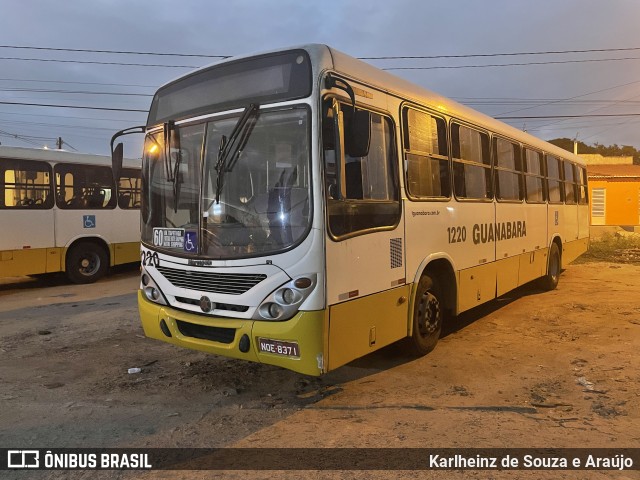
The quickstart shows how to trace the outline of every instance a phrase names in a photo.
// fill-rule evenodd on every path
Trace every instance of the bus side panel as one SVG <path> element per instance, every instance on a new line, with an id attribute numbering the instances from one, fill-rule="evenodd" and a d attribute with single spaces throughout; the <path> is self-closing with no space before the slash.
<path id="1" fill-rule="evenodd" d="M 44 210 L 31 209 L 27 210 L 0 210 L 0 218 L 3 229 L 2 235 L 0 235 L 0 251 L 9 250 L 16 250 L 46 248 L 54 246 L 54 222 L 52 210 L 48 209 Z"/>
<path id="2" fill-rule="evenodd" d="M 41 210 L 31 209 L 27 211 L 18 209 L 14 210 L 0 210 L 0 217 L 2 225 L 11 227 L 5 229 L 0 236 L 0 276 L 16 276 L 45 273 L 48 271 L 48 262 L 47 247 L 54 247 L 54 224 L 52 210 Z"/>
<path id="3" fill-rule="evenodd" d="M 327 257 L 327 304 L 333 304 L 346 301 L 356 297 L 362 297 L 390 289 L 406 282 L 404 264 L 402 252 L 404 248 L 402 225 L 402 219 L 400 226 L 392 231 L 373 232 L 337 242 L 328 239 L 326 247 Z M 393 245 L 399 245 L 398 249 L 400 254 L 398 263 L 393 263 L 391 251 Z"/>
<path id="4" fill-rule="evenodd" d="M 565 226 L 564 224 L 565 233 L 563 240 L 564 241 L 568 242 L 579 239 L 579 209 L 577 203 L 572 205 L 565 205 Z"/>
<path id="5" fill-rule="evenodd" d="M 547 241 L 547 247 L 549 247 L 553 238 L 557 236 L 559 237 L 564 241 L 565 232 L 564 225 L 564 204 L 548 204 L 547 209 L 548 209 L 547 218 L 547 230 L 548 234 Z"/>
<path id="6" fill-rule="evenodd" d="M 495 243 L 496 253 L 497 297 L 519 286 L 519 255 L 528 249 L 527 235 L 529 232 L 526 227 L 527 223 L 527 209 L 523 203 L 516 203 L 496 202 Z"/>
<path id="7" fill-rule="evenodd" d="M 48 248 L 46 254 L 46 273 L 50 273 L 59 272 L 63 269 L 62 262 L 62 248 Z"/>
<path id="8" fill-rule="evenodd" d="M 558 233 L 562 240 L 562 246 L 561 258 L 562 268 L 565 268 L 568 263 L 575 259 L 578 255 L 573 252 L 573 248 L 570 244 L 578 239 L 579 234 L 578 229 L 578 205 L 549 205 L 550 213 L 549 221 L 550 237 L 554 233 Z M 551 210 L 559 213 L 551 213 Z"/>
<path id="9" fill-rule="evenodd" d="M 110 220 L 114 223 L 113 224 L 110 234 L 110 242 L 118 244 L 123 243 L 136 242 L 139 246 L 140 232 L 140 211 L 137 209 L 122 209 L 118 208 L 114 210 L 105 211 L 105 213 L 111 214 Z M 139 247 L 136 253 L 137 257 L 136 260 L 139 259 Z"/>
<path id="10" fill-rule="evenodd" d="M 57 247 L 68 247 L 71 242 L 80 237 L 98 237 L 110 242 L 116 219 L 120 226 L 116 228 L 127 229 L 125 220 L 117 220 L 116 210 L 70 210 L 55 209 L 55 242 Z"/>
<path id="11" fill-rule="evenodd" d="M 496 298 L 496 278 L 497 262 L 490 263 L 470 268 L 458 272 L 458 307 L 457 312 L 460 313 L 486 302 Z"/>
<path id="12" fill-rule="evenodd" d="M 590 234 L 589 229 L 589 204 L 582 204 L 578 206 L 578 238 L 582 239 L 584 238 L 588 238 Z M 640 196 L 639 201 L 640 203 Z"/>
<path id="13" fill-rule="evenodd" d="M 498 296 L 539 277 L 544 273 L 541 269 L 546 262 L 544 252 L 547 247 L 547 208 L 546 204 L 506 203 L 496 202 L 496 258 L 499 263 L 497 269 L 497 292 Z"/>
<path id="14" fill-rule="evenodd" d="M 113 264 L 116 265 L 126 263 L 136 262 L 140 261 L 140 243 L 136 241 L 137 242 L 117 243 L 114 246 L 114 259 Z"/>
<path id="15" fill-rule="evenodd" d="M 403 338 L 407 335 L 408 299 L 410 295 L 411 285 L 405 285 L 401 287 L 336 305 L 331 306 L 329 310 L 329 347 L 328 370 L 332 370 L 356 359 Z"/>
<path id="16" fill-rule="evenodd" d="M 496 261 L 496 296 L 500 296 L 512 290 L 518 286 L 520 271 L 520 256 L 511 256 L 513 257 L 504 258 Z"/>
<path id="17" fill-rule="evenodd" d="M 46 273 L 47 259 L 47 249 L 43 248 L 37 249 L 29 249 L 0 252 L 0 277 L 10 277 Z"/>
<path id="18" fill-rule="evenodd" d="M 562 264 L 565 266 L 570 263 L 585 252 L 588 248 L 589 238 L 582 238 L 580 239 L 571 241 L 563 244 Z"/>
<path id="19" fill-rule="evenodd" d="M 523 285 L 544 275 L 546 271 L 548 251 L 548 248 L 543 248 L 532 251 L 534 252 L 523 253 L 519 258 L 519 285 Z"/>

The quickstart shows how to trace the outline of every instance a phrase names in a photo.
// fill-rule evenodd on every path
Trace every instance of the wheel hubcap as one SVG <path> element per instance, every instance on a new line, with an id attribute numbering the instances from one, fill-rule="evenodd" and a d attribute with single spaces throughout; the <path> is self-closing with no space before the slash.
<path id="1" fill-rule="evenodd" d="M 425 292 L 422 297 L 420 303 L 418 327 L 421 335 L 426 337 L 432 335 L 438 329 L 440 322 L 440 305 L 438 299 L 430 292 Z"/>
<path id="2" fill-rule="evenodd" d="M 84 275 L 92 275 L 96 273 L 100 267 L 100 259 L 96 256 L 88 256 L 81 259 L 80 264 L 80 272 Z"/>

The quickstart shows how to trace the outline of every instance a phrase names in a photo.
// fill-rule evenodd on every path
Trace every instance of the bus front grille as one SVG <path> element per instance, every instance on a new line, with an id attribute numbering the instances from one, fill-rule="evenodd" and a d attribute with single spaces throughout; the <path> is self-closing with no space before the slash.
<path id="1" fill-rule="evenodd" d="M 208 326 L 190 323 L 179 320 L 176 320 L 176 324 L 180 332 L 183 336 L 188 337 L 219 342 L 220 343 L 229 344 L 233 342 L 235 335 L 235 329 L 231 328 L 215 327 Z"/>
<path id="2" fill-rule="evenodd" d="M 239 295 L 244 293 L 268 277 L 264 274 L 215 273 L 196 271 L 182 270 L 160 266 L 156 268 L 171 284 L 177 287 L 190 289 L 199 291 L 224 294 Z"/>
<path id="3" fill-rule="evenodd" d="M 215 304 L 215 310 L 220 310 L 236 312 L 247 312 L 250 308 L 247 306 L 230 304 L 226 304 L 217 302 Z M 182 297 L 176 296 L 175 298 L 177 302 L 178 302 L 199 307 L 200 305 L 200 299 L 193 299 Z"/>

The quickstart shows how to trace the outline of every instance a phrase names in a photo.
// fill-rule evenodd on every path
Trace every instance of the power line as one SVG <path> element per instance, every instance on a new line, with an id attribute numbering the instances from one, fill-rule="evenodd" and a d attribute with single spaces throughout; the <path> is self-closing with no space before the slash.
<path id="1" fill-rule="evenodd" d="M 391 70 L 424 70 L 447 69 L 477 68 L 498 67 L 523 66 L 539 65 L 562 64 L 598 62 L 617 61 L 636 60 L 640 60 L 640 57 L 621 57 L 623 58 L 599 59 L 569 60 L 559 61 L 533 62 L 512 63 L 502 64 L 467 65 L 447 66 L 415 67 L 392 67 L 382 68 L 382 70 L 390 71 Z"/>
<path id="2" fill-rule="evenodd" d="M 111 83 L 89 82 L 68 81 L 56 80 L 43 80 L 27 79 L 5 78 L 0 78 L 0 81 L 30 82 L 43 83 L 55 83 L 68 84 L 89 85 L 112 86 L 142 87 L 145 88 L 158 88 L 158 85 L 151 85 L 131 84 Z"/>
<path id="3" fill-rule="evenodd" d="M 461 65 L 450 65 L 423 67 L 386 67 L 381 69 L 386 71 L 399 70 L 424 70 L 447 69 L 479 68 L 498 67 L 524 66 L 541 65 L 566 64 L 578 63 L 601 62 L 616 61 L 639 60 L 640 57 L 622 57 L 620 58 L 596 59 L 568 60 L 533 62 L 526 62 L 499 64 Z M 194 69 L 202 67 L 202 65 L 178 65 L 156 64 L 133 63 L 123 62 L 110 62 L 75 60 L 49 59 L 17 57 L 0 57 L 0 60 L 29 61 L 80 64 L 109 65 L 125 66 L 148 67 L 173 68 L 189 68 Z"/>
<path id="4" fill-rule="evenodd" d="M 107 50 L 83 49 L 60 48 L 27 46 L 5 45 L 0 45 L 0 48 L 21 49 L 53 51 L 79 52 L 92 53 L 122 54 L 133 55 L 169 56 L 178 57 L 190 57 L 213 58 L 218 58 L 223 59 L 231 57 L 227 55 L 188 54 L 176 53 L 154 52 L 127 51 Z"/>
<path id="5" fill-rule="evenodd" d="M 589 92 L 571 97 L 565 100 L 574 100 L 582 97 L 589 96 L 594 94 L 616 89 L 635 84 L 640 83 L 640 80 L 638 80 L 611 87 L 590 92 Z M 553 104 L 559 101 L 550 101 L 536 106 L 523 108 L 514 110 L 511 110 L 507 112 L 503 112 L 499 115 L 504 115 L 517 112 L 519 111 L 528 110 L 538 107 Z"/>
<path id="6" fill-rule="evenodd" d="M 590 100 L 553 99 L 538 99 L 532 98 L 528 99 L 506 98 L 497 98 L 493 99 L 487 98 L 476 99 L 470 98 L 452 98 L 455 100 L 466 105 L 506 105 L 532 105 L 535 107 L 549 104 L 568 105 L 608 105 L 613 103 L 618 104 L 619 102 L 615 100 L 596 99 Z M 639 105 L 640 101 L 634 100 L 622 100 L 620 102 L 626 105 Z"/>
<path id="7" fill-rule="evenodd" d="M 530 119 L 542 119 L 565 118 L 577 118 L 600 117 L 619 117 L 640 116 L 640 113 L 626 113 L 622 114 L 593 114 L 571 115 L 552 115 L 530 116 L 497 116 L 492 118 L 502 120 Z"/>
<path id="8" fill-rule="evenodd" d="M 67 119 L 76 119 L 97 121 L 104 122 L 116 122 L 120 123 L 125 122 L 130 122 L 130 119 L 123 119 L 103 118 L 75 116 L 69 115 L 65 115 L 64 118 Z M 7 115 L 26 116 L 37 117 L 60 118 L 59 115 L 33 114 L 13 112 L 0 111 L 0 115 Z"/>
<path id="9" fill-rule="evenodd" d="M 593 49 L 577 50 L 547 51 L 521 52 L 499 53 L 477 54 L 441 55 L 419 56 L 390 56 L 368 57 L 357 57 L 362 60 L 384 60 L 407 59 L 432 59 L 455 58 L 491 57 L 506 56 L 544 55 L 551 54 L 587 53 L 602 52 L 633 51 L 640 50 L 640 47 L 632 47 L 628 48 Z"/>
<path id="10" fill-rule="evenodd" d="M 187 65 L 176 65 L 154 64 L 128 63 L 122 62 L 110 62 L 90 61 L 72 60 L 50 59 L 29 58 L 17 57 L 0 57 L 1 60 L 29 61 L 62 63 L 85 64 L 112 65 L 129 66 L 152 67 L 179 68 L 198 68 L 201 66 Z"/>
<path id="11" fill-rule="evenodd" d="M 30 138 L 35 138 L 49 140 L 56 140 L 52 137 L 31 137 L 23 135 L 19 135 L 2 130 L 0 130 L 0 136 L 8 137 L 17 139 L 26 143 L 40 147 L 41 145 Z"/>
<path id="12" fill-rule="evenodd" d="M 119 128 L 100 127 L 81 125 L 73 125 L 56 123 L 38 122 L 17 121 L 13 120 L 0 120 L 0 124 L 15 126 L 23 125 L 27 127 L 54 127 L 57 129 L 61 128 L 65 129 L 106 131 L 113 132 Z"/>
<path id="13" fill-rule="evenodd" d="M 57 89 L 41 89 L 19 88 L 0 88 L 0 91 L 11 92 L 47 93 L 77 94 L 105 95 L 132 96 L 136 96 L 153 97 L 153 94 L 128 93 L 112 92 L 82 91 L 67 90 Z"/>
<path id="14" fill-rule="evenodd" d="M 114 111 L 135 112 L 148 113 L 148 110 L 138 109 L 111 108 L 105 107 L 78 106 L 70 105 L 39 104 L 39 103 L 13 102 L 0 101 L 0 104 L 12 105 L 33 106 L 45 107 L 62 108 L 84 109 L 97 110 L 110 111 Z"/>
<path id="15" fill-rule="evenodd" d="M 635 51 L 640 50 L 640 47 L 622 48 L 585 49 L 563 50 L 534 51 L 524 52 L 509 52 L 474 54 L 427 55 L 406 55 L 384 56 L 356 57 L 362 60 L 385 60 L 408 59 L 431 59 L 454 58 L 474 58 L 508 56 L 545 55 L 554 54 L 587 53 L 617 52 L 624 51 Z M 0 45 L 0 48 L 48 51 L 80 52 L 85 53 L 121 54 L 132 55 L 162 56 L 179 57 L 216 58 L 223 59 L 232 57 L 229 55 L 221 55 L 178 53 L 133 51 L 61 48 L 12 45 Z"/>

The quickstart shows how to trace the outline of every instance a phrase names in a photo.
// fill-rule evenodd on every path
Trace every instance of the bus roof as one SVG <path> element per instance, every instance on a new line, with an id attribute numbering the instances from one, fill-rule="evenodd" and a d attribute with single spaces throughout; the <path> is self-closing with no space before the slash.
<path id="1" fill-rule="evenodd" d="M 302 49 L 307 51 L 311 58 L 315 75 L 320 75 L 326 70 L 333 70 L 345 76 L 372 86 L 391 95 L 433 108 L 447 116 L 456 118 L 486 129 L 496 134 L 505 136 L 534 148 L 542 150 L 550 154 L 567 159 L 584 166 L 585 161 L 571 152 L 551 144 L 543 140 L 457 102 L 376 67 L 370 64 L 323 44 L 308 44 L 230 57 L 202 67 L 172 80 L 163 85 L 159 89 L 201 71 L 220 65 L 257 56 Z"/>
<path id="2" fill-rule="evenodd" d="M 463 120 L 499 135 L 505 136 L 534 148 L 540 149 L 550 154 L 563 157 L 579 164 L 585 164 L 584 160 L 570 152 L 547 142 L 498 120 L 406 80 L 332 48 L 328 47 L 330 49 L 335 71 L 372 85 L 392 95 L 410 100 L 422 105 L 429 106 L 445 115 Z"/>
<path id="3" fill-rule="evenodd" d="M 104 165 L 111 166 L 111 157 L 100 155 L 70 152 L 64 150 L 46 149 L 31 148 L 25 147 L 0 146 L 0 160 L 7 158 L 17 159 L 46 161 L 54 163 L 71 163 L 95 165 Z M 141 160 L 130 159 L 128 158 L 123 160 L 123 166 L 127 168 L 141 168 Z"/>

